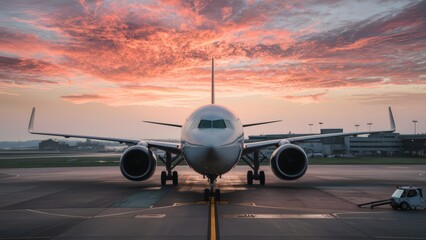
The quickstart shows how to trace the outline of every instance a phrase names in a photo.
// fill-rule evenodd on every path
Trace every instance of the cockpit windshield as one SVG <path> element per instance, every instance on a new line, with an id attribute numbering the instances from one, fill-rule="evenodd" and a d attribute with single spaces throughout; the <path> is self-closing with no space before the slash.
<path id="1" fill-rule="evenodd" d="M 211 128 L 212 122 L 213 121 L 207 120 L 201 120 L 198 126 L 198 128 Z"/>
<path id="2" fill-rule="evenodd" d="M 224 120 L 217 120 L 213 121 L 213 128 L 226 128 L 226 125 Z"/>
<path id="3" fill-rule="evenodd" d="M 202 129 L 209 128 L 223 129 L 228 128 L 233 128 L 231 122 L 228 120 L 221 119 L 217 120 L 206 120 L 202 119 L 199 123 L 198 128 Z"/>

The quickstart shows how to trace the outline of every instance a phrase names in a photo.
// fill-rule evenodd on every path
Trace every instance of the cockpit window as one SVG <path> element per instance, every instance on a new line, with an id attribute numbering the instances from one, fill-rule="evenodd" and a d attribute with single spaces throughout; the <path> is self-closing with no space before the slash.
<path id="1" fill-rule="evenodd" d="M 217 120 L 212 120 L 214 121 L 208 120 L 201 120 L 198 125 L 198 128 L 213 128 L 220 129 L 231 128 L 232 130 L 233 126 L 232 123 L 228 120 L 221 119 Z"/>
<path id="2" fill-rule="evenodd" d="M 217 120 L 213 121 L 213 128 L 226 128 L 226 125 L 224 120 L 223 119 L 221 120 Z"/>
<path id="3" fill-rule="evenodd" d="M 198 126 L 198 128 L 211 128 L 212 126 L 212 121 L 208 120 L 201 120 Z"/>
<path id="4" fill-rule="evenodd" d="M 227 128 L 229 128 L 233 129 L 233 127 L 232 123 L 228 120 L 224 120 Z"/>

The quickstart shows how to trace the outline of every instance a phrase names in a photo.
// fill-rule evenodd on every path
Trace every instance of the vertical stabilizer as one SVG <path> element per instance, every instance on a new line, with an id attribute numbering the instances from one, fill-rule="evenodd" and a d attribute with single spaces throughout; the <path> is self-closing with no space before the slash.
<path id="1" fill-rule="evenodd" d="M 215 104 L 215 98 L 214 83 L 214 58 L 212 58 L 212 76 L 211 91 L 211 104 Z"/>

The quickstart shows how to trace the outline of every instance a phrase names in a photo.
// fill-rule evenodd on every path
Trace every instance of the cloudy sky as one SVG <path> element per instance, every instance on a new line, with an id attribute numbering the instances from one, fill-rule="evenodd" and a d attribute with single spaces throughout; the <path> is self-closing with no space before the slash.
<path id="1" fill-rule="evenodd" d="M 375 130 L 388 128 L 387 106 L 392 106 L 396 120 L 398 132 L 413 133 L 413 120 L 418 120 L 417 131 L 426 133 L 426 1 L 389 1 L 385 0 L 351 1 L 328 0 L 322 1 L 197 0 L 120 1 L 2 0 L 0 6 L 0 140 L 42 139 L 25 133 L 32 106 L 37 106 L 36 129 L 70 133 L 93 134 L 105 136 L 140 138 L 179 138 L 179 129 L 143 124 L 142 120 L 182 123 L 187 115 L 198 106 L 209 103 L 210 92 L 211 57 L 215 58 L 217 102 L 234 110 L 244 123 L 281 119 L 281 123 L 247 129 L 246 134 L 309 132 L 309 123 L 313 123 L 312 132 L 319 131 L 319 121 L 326 128 L 342 127 L 347 131 L 355 130 L 354 124 L 360 124 L 359 130 L 367 130 L 366 122 L 372 122 Z"/>

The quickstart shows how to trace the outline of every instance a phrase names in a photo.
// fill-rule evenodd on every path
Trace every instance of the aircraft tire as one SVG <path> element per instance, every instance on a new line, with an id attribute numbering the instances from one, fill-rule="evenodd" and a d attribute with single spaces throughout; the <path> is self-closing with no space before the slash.
<path id="1" fill-rule="evenodd" d="M 215 201 L 220 201 L 221 199 L 221 193 L 220 189 L 215 189 Z"/>
<path id="2" fill-rule="evenodd" d="M 161 184 L 162 186 L 166 185 L 166 181 L 167 173 L 164 171 L 162 171 L 161 174 Z"/>
<path id="3" fill-rule="evenodd" d="M 172 176 L 173 185 L 175 186 L 178 185 L 178 172 L 177 171 L 173 171 Z"/>
<path id="4" fill-rule="evenodd" d="M 248 185 L 252 185 L 253 183 L 253 171 L 249 170 L 247 173 L 247 183 Z"/>
<path id="5" fill-rule="evenodd" d="M 260 171 L 259 174 L 259 181 L 261 185 L 265 185 L 265 175 L 264 171 Z"/>
<path id="6" fill-rule="evenodd" d="M 205 189 L 204 192 L 204 201 L 209 201 L 210 195 L 210 190 L 209 189 Z"/>

